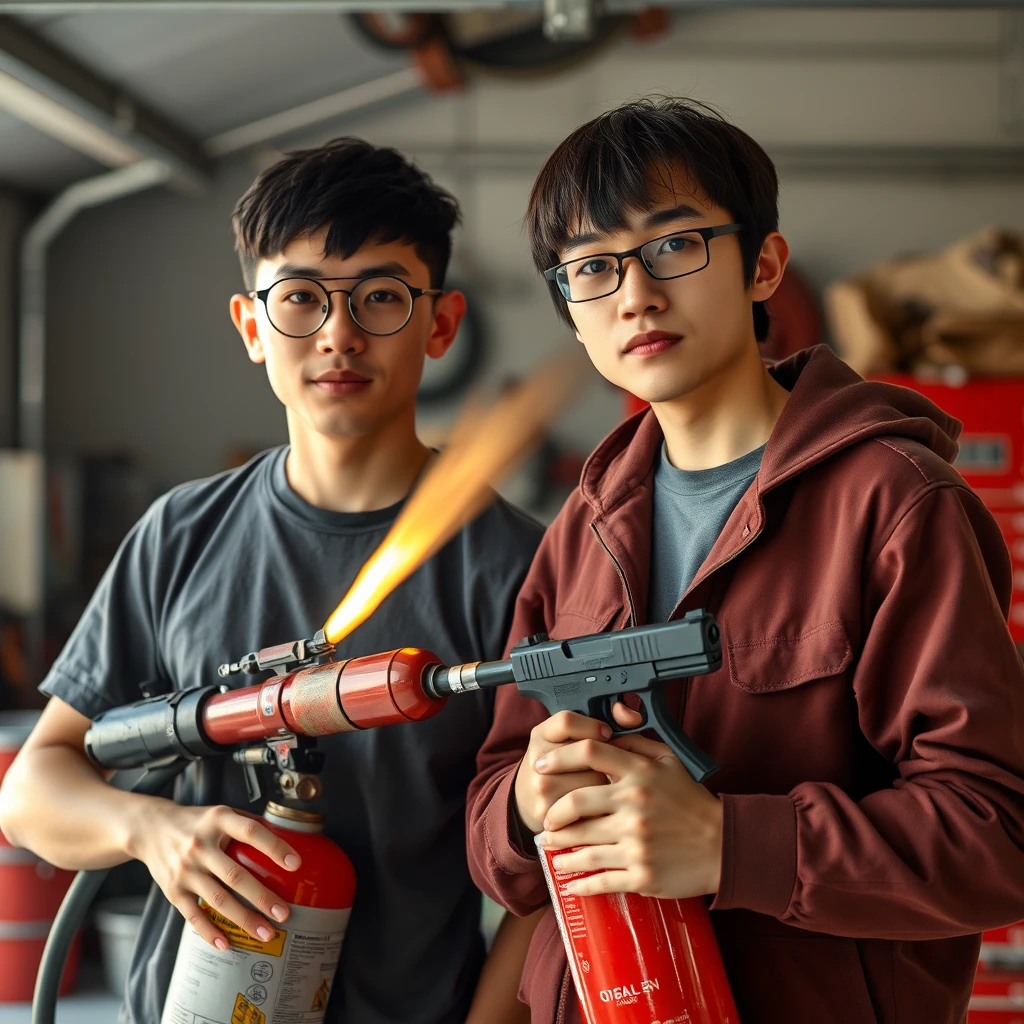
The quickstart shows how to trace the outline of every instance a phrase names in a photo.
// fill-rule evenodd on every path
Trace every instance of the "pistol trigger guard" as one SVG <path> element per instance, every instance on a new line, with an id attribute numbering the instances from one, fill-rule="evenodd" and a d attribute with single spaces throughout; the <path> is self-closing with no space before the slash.
<path id="1" fill-rule="evenodd" d="M 637 711 L 642 715 L 642 720 L 638 725 L 631 727 L 620 726 L 615 720 L 613 714 L 613 708 L 615 704 L 625 704 L 620 695 L 610 695 L 605 698 L 602 717 L 612 730 L 612 738 L 639 733 L 651 727 L 650 722 L 651 717 L 642 695 L 639 695 L 640 707 Z"/>

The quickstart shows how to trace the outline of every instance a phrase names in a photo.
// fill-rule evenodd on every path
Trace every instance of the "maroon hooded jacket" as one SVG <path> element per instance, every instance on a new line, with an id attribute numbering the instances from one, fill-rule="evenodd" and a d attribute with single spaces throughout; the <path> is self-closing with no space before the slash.
<path id="1" fill-rule="evenodd" d="M 760 469 L 672 617 L 699 606 L 713 611 L 722 627 L 724 663 L 720 671 L 670 686 L 668 697 L 684 730 L 723 766 L 708 785 L 724 803 L 722 881 L 711 914 L 743 1024 L 953 1024 L 964 1020 L 983 929 L 1024 919 L 1024 670 L 1005 623 L 1012 583 L 1008 554 L 994 519 L 953 468 L 959 424 L 914 391 L 863 380 L 822 346 L 772 367 L 774 376 L 791 394 L 766 447 Z M 511 640 L 542 631 L 559 638 L 644 623 L 649 572 L 653 469 L 663 433 L 648 411 L 625 422 L 590 456 L 576 491 L 546 534 L 518 600 Z M 518 846 L 509 822 L 512 785 L 532 727 L 547 716 L 542 706 L 508 687 L 498 690 L 493 728 L 480 754 L 468 806 L 469 864 L 479 887 L 517 914 L 532 912 L 548 900 L 537 858 Z M 560 938 L 549 911 L 534 936 L 520 991 L 536 1024 L 580 1020 Z"/>

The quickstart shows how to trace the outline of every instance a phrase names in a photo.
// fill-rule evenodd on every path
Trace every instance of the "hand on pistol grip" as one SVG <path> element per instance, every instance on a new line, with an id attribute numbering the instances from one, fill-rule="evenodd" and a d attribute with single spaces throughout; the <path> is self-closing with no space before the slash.
<path id="1" fill-rule="evenodd" d="M 695 781 L 701 783 L 718 770 L 719 765 L 687 736 L 677 723 L 668 708 L 663 689 L 659 687 L 637 695 L 640 705 L 638 710 L 629 709 L 618 696 L 603 698 L 600 708 L 590 711 L 594 716 L 607 723 L 612 731 L 613 738 L 641 732 L 649 729 L 654 731 L 679 759 Z"/>

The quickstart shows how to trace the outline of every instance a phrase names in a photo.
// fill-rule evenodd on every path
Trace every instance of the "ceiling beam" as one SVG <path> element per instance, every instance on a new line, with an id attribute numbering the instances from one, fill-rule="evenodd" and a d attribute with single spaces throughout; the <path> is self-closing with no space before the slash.
<path id="1" fill-rule="evenodd" d="M 194 191 L 208 180 L 212 165 L 200 142 L 194 139 L 149 107 L 16 20 L 0 15 L 0 108 L 112 169 L 144 159 L 157 159 L 169 166 L 172 182 L 180 188 Z"/>
<path id="2" fill-rule="evenodd" d="M 434 13 L 515 7 L 542 10 L 544 0 L 376 0 L 370 5 L 364 0 L 0 0 L 0 10 L 21 13 L 79 13 L 102 10 L 210 10 L 279 12 L 326 11 L 363 13 L 371 6 L 374 11 L 426 11 Z M 1024 0 L 663 0 L 663 6 L 677 9 L 710 10 L 733 8 L 820 8 L 931 9 L 1024 8 Z M 604 0 L 603 9 L 608 12 L 638 11 L 649 6 L 651 0 Z"/>

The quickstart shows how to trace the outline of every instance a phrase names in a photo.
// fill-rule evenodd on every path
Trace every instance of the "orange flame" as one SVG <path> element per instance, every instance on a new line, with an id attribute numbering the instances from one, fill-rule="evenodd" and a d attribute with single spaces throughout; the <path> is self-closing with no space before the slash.
<path id="1" fill-rule="evenodd" d="M 544 429 L 570 401 L 586 377 L 580 359 L 574 355 L 552 361 L 506 393 L 486 413 L 477 402 L 470 404 L 459 417 L 444 451 L 427 471 L 378 549 L 368 559 L 347 594 L 325 624 L 324 631 L 329 642 L 339 643 L 371 615 L 388 594 L 418 568 L 496 497 L 491 488 L 507 477 L 540 441 Z"/>

